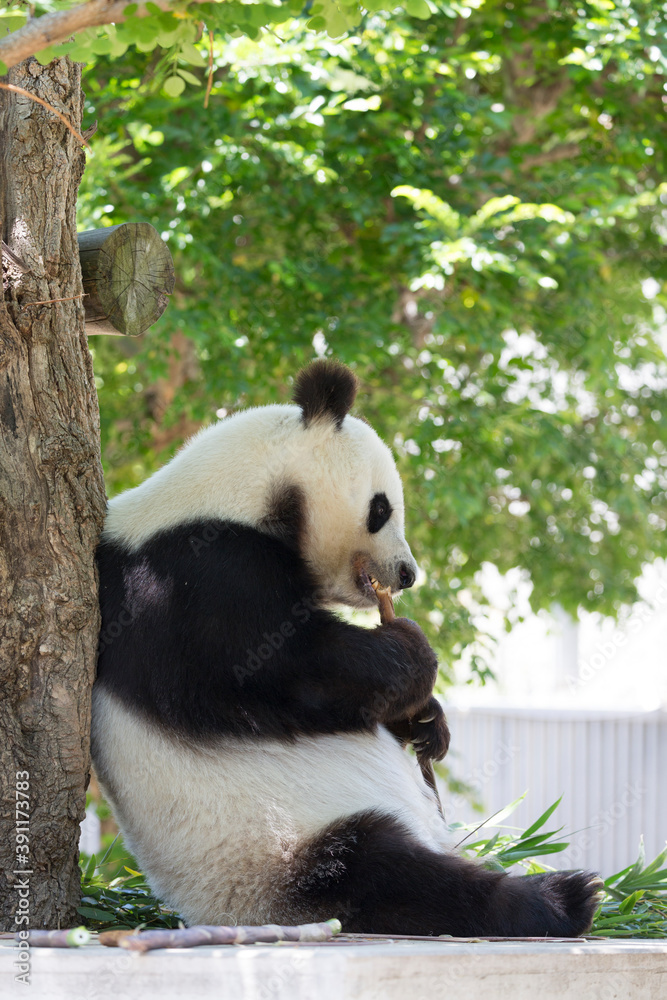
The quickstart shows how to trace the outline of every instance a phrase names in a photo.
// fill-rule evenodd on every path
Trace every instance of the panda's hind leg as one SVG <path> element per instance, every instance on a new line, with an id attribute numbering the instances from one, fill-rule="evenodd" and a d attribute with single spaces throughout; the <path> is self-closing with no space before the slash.
<path id="1" fill-rule="evenodd" d="M 486 869 L 460 855 L 439 853 L 418 842 L 398 820 L 375 813 L 364 813 L 337 823 L 300 848 L 293 859 L 288 889 L 289 908 L 313 919 L 340 918 L 344 931 L 373 933 L 470 936 L 541 936 L 576 937 L 589 930 L 598 901 L 601 880 L 588 872 L 560 872 L 516 878 Z"/>

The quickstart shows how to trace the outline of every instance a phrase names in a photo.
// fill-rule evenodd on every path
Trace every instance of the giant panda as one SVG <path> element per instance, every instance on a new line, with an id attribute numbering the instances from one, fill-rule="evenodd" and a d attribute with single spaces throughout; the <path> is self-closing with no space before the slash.
<path id="1" fill-rule="evenodd" d="M 423 761 L 443 757 L 450 739 L 442 710 L 432 693 L 437 659 L 418 626 L 403 617 L 371 629 L 354 625 L 336 615 L 334 607 L 375 608 L 374 580 L 398 593 L 414 584 L 417 567 L 405 538 L 403 489 L 390 451 L 366 422 L 349 414 L 358 388 L 352 371 L 334 361 L 316 361 L 297 376 L 291 405 L 272 405 L 239 412 L 200 432 L 166 465 L 141 485 L 111 500 L 98 552 L 102 621 L 98 673 L 93 694 L 92 750 L 95 768 L 126 841 L 157 895 L 191 924 L 294 924 L 338 917 L 347 931 L 428 935 L 576 936 L 589 929 L 598 900 L 601 880 L 580 871 L 511 878 L 454 853 L 432 793 L 405 743 L 413 743 Z"/>

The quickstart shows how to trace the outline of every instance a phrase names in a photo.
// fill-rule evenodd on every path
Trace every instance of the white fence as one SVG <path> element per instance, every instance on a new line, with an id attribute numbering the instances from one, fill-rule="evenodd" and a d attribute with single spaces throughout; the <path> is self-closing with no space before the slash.
<path id="1" fill-rule="evenodd" d="M 444 705 L 452 736 L 450 752 L 445 761 L 454 776 L 470 784 L 485 808 L 482 814 L 474 811 L 464 797 L 442 789 L 447 821 L 479 822 L 528 791 L 526 799 L 504 823 L 525 828 L 562 794 L 562 803 L 546 825 L 548 829 L 564 828 L 560 839 L 570 841 L 568 851 L 545 858 L 556 868 L 590 868 L 608 876 L 635 861 L 641 834 L 644 838 L 647 858 L 651 859 L 664 847 L 667 836 L 667 711 L 635 712 L 489 707 L 464 708 Z"/>

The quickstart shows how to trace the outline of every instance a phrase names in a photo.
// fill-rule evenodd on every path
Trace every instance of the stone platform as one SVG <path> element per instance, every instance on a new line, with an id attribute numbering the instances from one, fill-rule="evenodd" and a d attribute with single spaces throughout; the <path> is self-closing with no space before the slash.
<path id="1" fill-rule="evenodd" d="M 167 949 L 141 954 L 90 944 L 78 949 L 32 948 L 30 954 L 31 970 L 29 987 L 14 981 L 14 950 L 10 941 L 0 941 L 0 997 L 36 1000 L 185 1000 L 413 1000 L 656 1000 L 667 997 L 667 941 L 481 941 L 436 939 L 432 941 L 385 941 L 202 947 L 190 949 Z"/>

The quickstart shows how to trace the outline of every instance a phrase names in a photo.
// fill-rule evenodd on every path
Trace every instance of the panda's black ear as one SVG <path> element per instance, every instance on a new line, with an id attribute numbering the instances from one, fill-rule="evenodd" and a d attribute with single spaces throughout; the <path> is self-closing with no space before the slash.
<path id="1" fill-rule="evenodd" d="M 358 387 L 358 380 L 352 371 L 340 362 L 333 360 L 317 360 L 300 371 L 296 378 L 293 396 L 294 402 L 302 408 L 303 420 L 306 426 L 312 421 L 319 418 L 329 418 L 334 421 L 337 429 L 341 428 L 344 418 L 353 405 Z"/>

